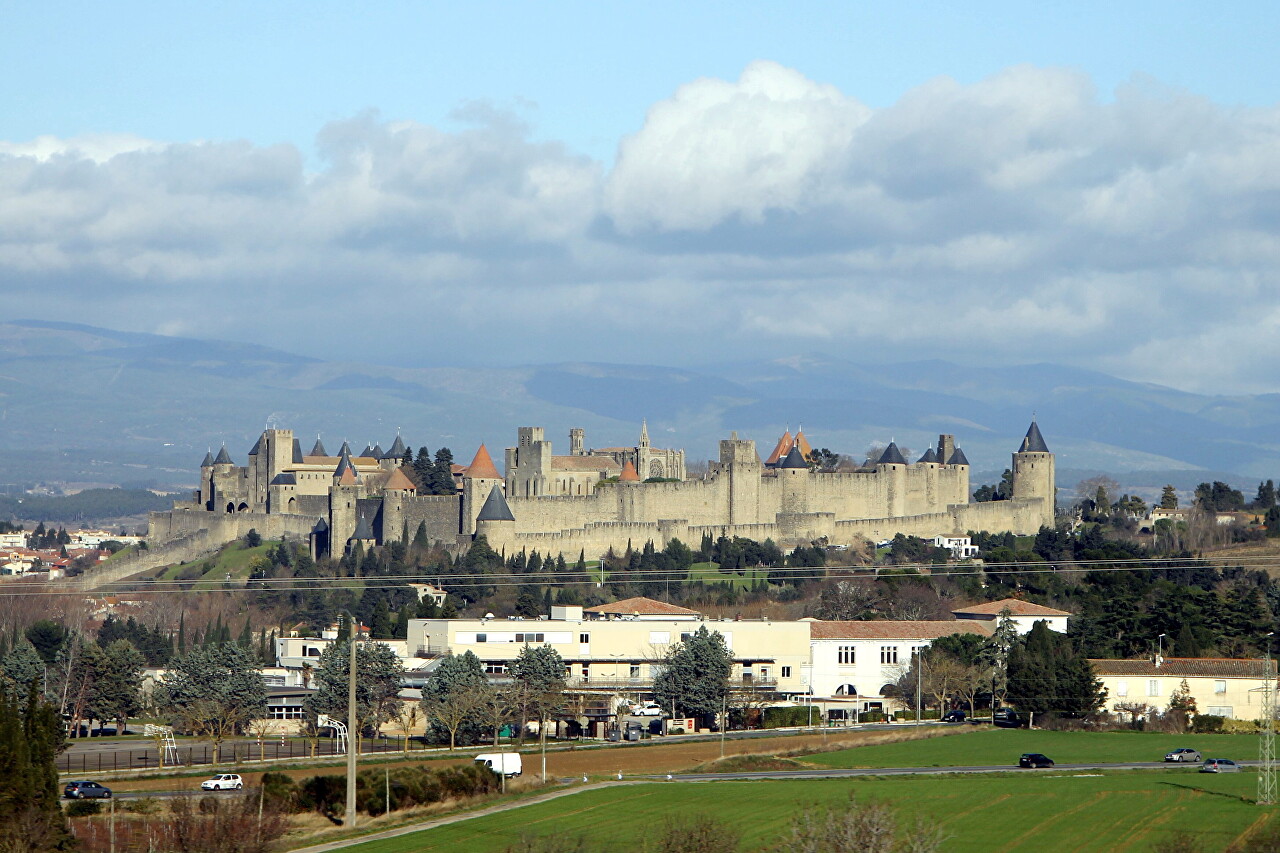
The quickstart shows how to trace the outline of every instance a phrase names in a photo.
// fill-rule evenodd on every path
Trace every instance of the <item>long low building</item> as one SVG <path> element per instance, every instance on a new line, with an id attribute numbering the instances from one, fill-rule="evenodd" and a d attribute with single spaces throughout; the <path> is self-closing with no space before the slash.
<path id="1" fill-rule="evenodd" d="M 1156 657 L 1139 660 L 1090 659 L 1096 677 L 1107 691 L 1107 710 L 1117 713 L 1134 713 L 1130 709 L 1146 706 L 1149 710 L 1162 713 L 1168 710 L 1172 696 L 1185 686 L 1196 707 L 1197 713 L 1247 720 L 1258 719 L 1262 714 L 1262 697 L 1265 685 L 1267 663 L 1259 659 L 1197 658 L 1170 658 Z M 1271 661 L 1269 678 L 1275 690 L 1276 661 Z"/>

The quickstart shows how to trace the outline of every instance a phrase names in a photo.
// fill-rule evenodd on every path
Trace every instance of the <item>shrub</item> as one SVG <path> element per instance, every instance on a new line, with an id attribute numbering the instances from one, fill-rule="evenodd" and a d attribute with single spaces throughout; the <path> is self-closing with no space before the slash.
<path id="1" fill-rule="evenodd" d="M 298 784 L 288 775 L 276 772 L 265 772 L 261 778 L 263 805 L 285 813 L 291 813 L 299 810 L 299 802 L 300 792 Z"/>
<path id="2" fill-rule="evenodd" d="M 1192 723 L 1192 732 L 1197 734 L 1214 733 L 1219 733 L 1223 731 L 1224 717 L 1215 715 L 1199 714 L 1194 719 Z"/>
<path id="3" fill-rule="evenodd" d="M 85 817 L 99 814 L 101 811 L 101 805 L 99 802 L 90 800 L 77 800 L 70 803 L 66 810 L 67 817 Z"/>
<path id="4" fill-rule="evenodd" d="M 697 815 L 683 819 L 668 818 L 653 847 L 656 853 L 734 853 L 739 850 L 740 833 L 727 823 L 705 815 Z"/>
<path id="5" fill-rule="evenodd" d="M 816 724 L 820 718 L 820 714 L 811 706 L 797 706 L 795 707 L 773 707 L 764 709 L 763 720 L 763 728 L 797 727 Z"/>
<path id="6" fill-rule="evenodd" d="M 345 805 L 345 777 L 325 775 L 309 777 L 302 783 L 298 798 L 298 807 L 303 810 L 315 811 L 325 815 L 334 815 L 340 805 Z"/>

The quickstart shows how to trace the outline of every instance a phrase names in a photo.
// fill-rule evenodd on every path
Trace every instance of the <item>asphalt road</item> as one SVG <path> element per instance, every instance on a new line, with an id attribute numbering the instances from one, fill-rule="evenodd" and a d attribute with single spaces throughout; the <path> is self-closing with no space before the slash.
<path id="1" fill-rule="evenodd" d="M 646 778 L 684 782 L 765 779 L 821 779 L 853 777 L 996 773 L 1004 772 L 1049 773 L 1056 771 L 1104 771 L 1167 768 L 1183 768 L 1190 772 L 1198 772 L 1199 765 L 1161 762 L 1135 762 L 1125 763 L 1058 764 L 1051 768 L 1022 768 L 1016 765 L 933 767 L 826 769 L 724 773 L 655 775 Z M 1237 762 L 1243 766 L 1253 766 L 1259 763 L 1254 761 Z"/>

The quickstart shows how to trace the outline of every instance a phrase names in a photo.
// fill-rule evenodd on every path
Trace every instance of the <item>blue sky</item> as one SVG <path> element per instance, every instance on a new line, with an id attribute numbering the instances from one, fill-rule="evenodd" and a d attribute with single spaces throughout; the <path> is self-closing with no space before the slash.
<path id="1" fill-rule="evenodd" d="M 9 140 L 118 131 L 166 141 L 247 139 L 262 144 L 289 142 L 307 148 L 323 124 L 374 108 L 386 117 L 449 127 L 455 109 L 477 99 L 521 114 L 540 138 L 556 139 L 600 159 L 612 159 L 619 138 L 638 129 L 649 106 L 698 76 L 735 78 L 752 59 L 771 59 L 877 107 L 888 106 L 906 91 L 942 74 L 970 84 L 1016 63 L 1082 68 L 1104 95 L 1138 74 L 1230 104 L 1271 104 L 1277 102 L 1280 4 L 1143 2 L 711 3 L 401 3 L 250 2 L 196 3 L 6 3 L 0 53 L 6 57 L 0 80 L 0 135 Z"/>
<path id="2" fill-rule="evenodd" d="M 780 358 L 813 351 L 864 361 L 942 358 L 970 364 L 1055 361 L 1199 391 L 1280 391 L 1280 74 L 1277 67 L 1280 4 L 1088 3 L 497 4 L 493 3 L 88 3 L 6 4 L 0 42 L 0 315 L 259 342 L 318 356 L 407 364 L 602 360 L 690 366 L 736 358 Z M 421 334 L 425 316 L 450 334 Z"/>

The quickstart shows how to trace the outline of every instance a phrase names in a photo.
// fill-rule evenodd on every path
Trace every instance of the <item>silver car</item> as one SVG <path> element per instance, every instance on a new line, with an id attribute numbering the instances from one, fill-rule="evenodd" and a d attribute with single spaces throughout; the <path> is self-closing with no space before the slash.
<path id="1" fill-rule="evenodd" d="M 1173 762 L 1198 763 L 1202 761 L 1202 756 L 1200 752 L 1190 748 L 1179 748 L 1165 755 L 1164 762 Z"/>
<path id="2" fill-rule="evenodd" d="M 1204 762 L 1199 771 L 1209 773 L 1234 772 L 1239 772 L 1240 768 L 1238 764 L 1232 760 L 1220 759 L 1209 759 Z"/>

